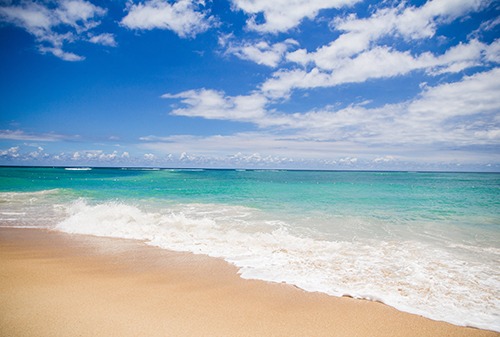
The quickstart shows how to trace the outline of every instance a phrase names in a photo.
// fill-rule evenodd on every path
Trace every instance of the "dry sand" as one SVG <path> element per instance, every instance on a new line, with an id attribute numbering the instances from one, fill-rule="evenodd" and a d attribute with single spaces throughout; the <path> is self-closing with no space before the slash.
<path id="1" fill-rule="evenodd" d="M 129 241 L 69 235 L 39 230 L 1 228 L 0 233 L 0 335 L 16 337 L 29 336 L 284 336 L 419 336 L 500 336 L 500 334 L 476 329 L 459 327 L 400 312 L 383 304 L 348 298 L 336 298 L 317 293 L 308 293 L 288 285 L 240 279 L 236 269 L 221 260 L 191 254 L 170 252 Z"/>

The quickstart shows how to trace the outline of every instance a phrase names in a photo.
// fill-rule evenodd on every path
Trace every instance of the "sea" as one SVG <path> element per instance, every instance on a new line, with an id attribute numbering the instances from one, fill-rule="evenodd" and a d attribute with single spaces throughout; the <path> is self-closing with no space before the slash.
<path id="1" fill-rule="evenodd" d="M 500 173 L 374 172 L 332 171 L 251 170 L 101 168 L 58 168 L 0 167 L 0 227 L 43 228 L 67 233 L 138 240 L 163 249 L 201 254 L 224 259 L 237 267 L 242 278 L 288 283 L 306 291 L 378 301 L 403 311 L 458 325 L 500 331 Z"/>

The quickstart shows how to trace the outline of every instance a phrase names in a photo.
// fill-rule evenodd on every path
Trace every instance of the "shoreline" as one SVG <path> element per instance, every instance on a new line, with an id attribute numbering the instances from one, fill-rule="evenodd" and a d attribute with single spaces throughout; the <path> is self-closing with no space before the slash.
<path id="1" fill-rule="evenodd" d="M 220 336 L 476 336 L 500 336 L 495 332 L 453 325 L 402 312 L 381 303 L 344 297 L 339 298 L 319 293 L 310 293 L 289 285 L 240 278 L 235 267 L 222 260 L 202 255 L 173 252 L 149 246 L 136 241 L 65 234 L 46 230 L 0 228 L 0 306 L 3 312 L 0 316 L 0 335 L 11 336 Z"/>

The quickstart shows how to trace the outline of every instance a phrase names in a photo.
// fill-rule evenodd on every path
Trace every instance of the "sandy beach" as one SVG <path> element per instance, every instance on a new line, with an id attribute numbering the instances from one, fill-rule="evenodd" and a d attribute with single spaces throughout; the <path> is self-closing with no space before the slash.
<path id="1" fill-rule="evenodd" d="M 166 251 L 131 241 L 80 236 L 40 230 L 1 228 L 0 236 L 0 336 L 320 336 L 500 336 L 498 333 L 452 325 L 401 312 L 383 304 L 348 298 L 337 298 L 317 293 L 308 293 L 288 285 L 241 279 L 237 274 L 237 269 L 221 260 L 198 255 Z"/>

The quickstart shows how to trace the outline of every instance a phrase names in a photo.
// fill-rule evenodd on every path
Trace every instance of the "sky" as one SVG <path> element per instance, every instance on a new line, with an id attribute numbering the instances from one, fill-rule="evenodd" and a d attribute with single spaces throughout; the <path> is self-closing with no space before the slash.
<path id="1" fill-rule="evenodd" d="M 144 0 L 57 0 L 0 0 L 0 165 L 109 166 L 371 170 L 500 171 L 500 2 L 496 0 L 371 1 L 361 0 Z"/>

